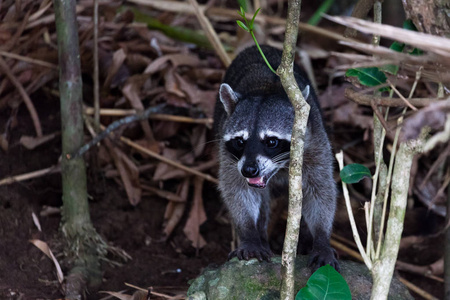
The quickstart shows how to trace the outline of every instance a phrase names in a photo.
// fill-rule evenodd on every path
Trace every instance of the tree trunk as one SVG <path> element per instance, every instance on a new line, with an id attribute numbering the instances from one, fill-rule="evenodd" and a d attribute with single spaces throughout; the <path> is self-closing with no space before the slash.
<path id="1" fill-rule="evenodd" d="M 402 0 L 407 19 L 411 19 L 418 30 L 419 31 L 431 34 L 450 38 L 450 19 L 448 12 L 450 9 L 450 1 L 446 0 Z"/>
<path id="2" fill-rule="evenodd" d="M 100 263 L 98 258 L 104 251 L 96 249 L 102 241 L 95 231 L 90 220 L 87 196 L 87 185 L 85 164 L 82 156 L 70 160 L 69 153 L 73 153 L 82 146 L 84 141 L 82 107 L 82 85 L 78 39 L 78 33 L 75 10 L 76 0 L 70 0 L 64 1 L 54 0 L 56 28 L 57 32 L 60 75 L 59 87 L 60 93 L 62 132 L 62 160 L 61 164 L 63 197 L 62 219 L 61 230 L 67 242 L 66 249 L 70 259 L 74 261 L 74 268 L 70 271 L 66 281 L 65 291 L 67 299 L 81 299 L 87 285 L 101 283 Z"/>

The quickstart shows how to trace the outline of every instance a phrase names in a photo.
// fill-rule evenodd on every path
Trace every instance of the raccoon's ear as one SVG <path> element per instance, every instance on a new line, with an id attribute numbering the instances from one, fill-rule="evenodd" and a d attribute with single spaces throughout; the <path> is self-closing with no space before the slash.
<path id="1" fill-rule="evenodd" d="M 310 86 L 308 85 L 303 89 L 302 94 L 305 100 L 309 97 L 310 91 Z"/>
<path id="2" fill-rule="evenodd" d="M 219 92 L 219 96 L 220 100 L 224 106 L 224 108 L 228 116 L 231 115 L 235 108 L 235 106 L 238 100 L 238 94 L 235 92 L 233 90 L 228 84 L 224 83 L 220 86 Z"/>

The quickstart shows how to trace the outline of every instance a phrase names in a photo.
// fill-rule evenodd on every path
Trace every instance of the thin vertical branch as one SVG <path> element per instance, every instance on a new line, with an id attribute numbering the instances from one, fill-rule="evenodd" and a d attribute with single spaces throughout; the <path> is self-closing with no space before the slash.
<path id="1" fill-rule="evenodd" d="M 373 287 L 371 297 L 372 300 L 382 300 L 387 299 L 388 293 L 394 270 L 400 244 L 407 201 L 411 167 L 414 155 L 422 151 L 426 134 L 422 133 L 416 140 L 411 140 L 401 143 L 395 159 L 395 165 L 392 177 L 396 179 L 392 183 L 392 192 L 389 215 L 384 242 L 381 249 L 380 258 L 374 265 L 372 270 L 373 282 Z"/>
<path id="2" fill-rule="evenodd" d="M 94 0 L 94 10 L 93 14 L 94 26 L 93 30 L 94 46 L 93 61 L 94 59 L 94 72 L 93 76 L 94 82 L 94 127 L 96 132 L 99 132 L 100 126 L 100 108 L 99 85 L 99 69 L 98 46 L 98 6 L 99 8 L 98 0 Z"/>
<path id="3" fill-rule="evenodd" d="M 367 255 L 372 258 L 374 257 L 374 243 L 372 238 L 373 228 L 373 219 L 375 208 L 376 201 L 375 200 L 375 192 L 377 188 L 378 179 L 380 168 L 380 162 L 383 157 L 379 156 L 377 162 L 377 166 L 372 189 L 372 195 L 370 205 L 366 203 L 365 208 L 367 228 L 368 228 L 368 233 L 366 249 Z M 373 5 L 374 21 L 376 23 L 381 24 L 382 18 L 382 5 L 380 1 L 376 0 Z M 375 46 L 379 45 L 380 41 L 380 35 L 376 35 L 374 34 L 372 38 L 372 44 Z M 383 120 L 380 116 L 380 118 L 376 115 L 377 111 L 374 109 L 374 124 L 378 118 L 379 122 L 383 122 Z M 383 128 L 382 133 L 382 137 L 383 139 L 380 143 L 380 151 L 382 148 L 385 134 L 385 130 Z M 376 136 L 374 133 L 374 138 Z M 375 123 L 374 126 L 375 129 Z"/>
<path id="4" fill-rule="evenodd" d="M 397 121 L 398 127 L 395 134 L 394 141 L 392 149 L 392 153 L 390 159 L 387 176 L 386 181 L 382 213 L 380 228 L 378 239 L 377 247 L 375 255 L 375 259 L 379 259 L 382 243 L 382 236 L 384 229 L 385 219 L 387 208 L 387 200 L 389 193 L 389 189 L 391 185 L 392 174 L 393 170 L 393 166 L 396 153 L 399 136 L 402 126 L 404 115 L 406 111 L 406 107 L 402 113 L 401 117 Z"/>
<path id="5" fill-rule="evenodd" d="M 353 235 L 355 242 L 362 257 L 364 262 L 369 270 L 371 270 L 373 266 L 372 262 L 370 258 L 364 250 L 364 246 L 362 244 L 358 231 L 352 210 L 348 189 L 346 184 L 342 181 L 344 199 L 345 199 L 346 206 Z M 339 165 L 341 171 L 344 167 L 343 156 L 343 152 L 341 151 L 335 155 Z"/>
<path id="6" fill-rule="evenodd" d="M 382 1 L 378 0 L 377 0 L 374 2 L 373 9 L 374 19 L 374 23 L 381 24 L 382 22 Z M 372 38 L 372 45 L 377 46 L 380 44 L 380 35 L 376 35 L 374 34 Z"/>
<path id="7" fill-rule="evenodd" d="M 369 217 L 367 221 L 368 225 L 368 235 L 366 249 L 367 255 L 373 259 L 375 255 L 371 255 L 371 250 L 373 245 L 372 238 L 372 228 L 373 224 L 376 201 L 378 182 L 380 175 L 380 171 L 383 157 L 382 153 L 386 131 L 382 126 L 375 126 L 378 124 L 374 124 L 374 134 L 374 138 L 379 138 L 378 143 L 379 143 L 378 148 L 373 151 L 379 155 L 375 155 L 376 161 L 376 168 L 374 176 L 373 174 L 373 179 L 372 192 L 370 204 Z M 378 120 L 376 114 L 374 114 L 374 123 Z M 381 131 L 380 135 L 378 131 L 378 136 L 375 132 L 375 128 Z M 374 148 L 378 147 L 375 142 Z M 380 188 L 377 192 L 380 193 Z"/>
<path id="8" fill-rule="evenodd" d="M 298 32 L 298 28 L 301 6 L 301 0 L 290 0 L 288 3 L 288 16 L 287 14 L 285 37 L 283 47 L 283 53 L 281 63 L 277 71 L 284 89 L 294 107 L 295 115 L 291 141 L 289 179 L 289 203 L 287 225 L 282 255 L 282 271 L 281 295 L 280 299 L 294 299 L 294 282 L 295 260 L 299 235 L 303 195 L 302 192 L 302 172 L 303 162 L 304 140 L 310 107 L 306 102 L 296 82 L 293 71 L 293 66 Z"/>

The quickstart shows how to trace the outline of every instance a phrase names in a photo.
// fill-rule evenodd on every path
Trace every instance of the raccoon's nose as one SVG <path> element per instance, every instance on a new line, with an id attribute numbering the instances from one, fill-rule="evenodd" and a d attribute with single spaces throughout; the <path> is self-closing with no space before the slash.
<path id="1" fill-rule="evenodd" d="M 242 175 L 247 178 L 252 178 L 257 177 L 259 173 L 259 169 L 257 165 L 250 164 L 252 165 L 244 165 L 241 171 Z"/>

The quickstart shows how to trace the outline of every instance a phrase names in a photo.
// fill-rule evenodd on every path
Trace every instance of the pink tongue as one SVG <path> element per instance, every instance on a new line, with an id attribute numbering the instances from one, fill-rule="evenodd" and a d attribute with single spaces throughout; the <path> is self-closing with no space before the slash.
<path id="1" fill-rule="evenodd" d="M 254 178 L 248 178 L 248 183 L 255 185 L 262 185 L 264 184 L 263 177 L 256 177 Z"/>

